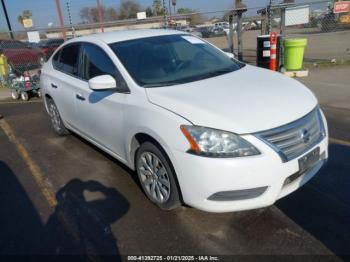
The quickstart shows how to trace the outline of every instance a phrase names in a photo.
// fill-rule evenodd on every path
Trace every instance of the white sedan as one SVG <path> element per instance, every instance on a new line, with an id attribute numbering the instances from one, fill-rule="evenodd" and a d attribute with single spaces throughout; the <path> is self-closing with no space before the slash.
<path id="1" fill-rule="evenodd" d="M 98 34 L 69 40 L 57 50 L 42 69 L 41 86 L 46 108 L 51 118 L 54 130 L 60 135 L 66 135 L 71 131 L 81 136 L 137 172 L 140 183 L 147 197 L 162 209 L 170 210 L 184 203 L 202 210 L 213 212 L 224 212 L 251 209 L 272 205 L 276 200 L 296 190 L 317 173 L 328 157 L 328 137 L 326 120 L 314 95 L 300 83 L 276 73 L 239 62 L 205 41 L 187 33 L 169 30 L 134 30 Z"/>

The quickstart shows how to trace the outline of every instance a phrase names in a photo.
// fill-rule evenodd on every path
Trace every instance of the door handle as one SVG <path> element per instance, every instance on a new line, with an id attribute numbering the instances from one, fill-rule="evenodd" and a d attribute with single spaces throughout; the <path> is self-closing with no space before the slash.
<path id="1" fill-rule="evenodd" d="M 57 89 L 58 87 L 58 86 L 52 83 L 51 82 L 51 87 Z"/>
<path id="2" fill-rule="evenodd" d="M 82 95 L 78 94 L 76 94 L 76 97 L 78 100 L 85 101 L 85 99 Z"/>

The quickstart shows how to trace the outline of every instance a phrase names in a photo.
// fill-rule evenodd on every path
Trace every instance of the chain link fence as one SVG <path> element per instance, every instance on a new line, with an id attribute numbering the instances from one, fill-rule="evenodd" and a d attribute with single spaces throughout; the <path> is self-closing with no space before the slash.
<path id="1" fill-rule="evenodd" d="M 81 23 L 64 27 L 38 28 L 13 32 L 13 40 L 8 32 L 0 32 L 0 80 L 1 86 L 10 86 L 22 82 L 26 86 L 25 79 L 38 77 L 41 66 L 50 56 L 59 45 L 63 43 L 65 37 L 70 38 L 102 32 L 131 29 L 160 28 L 169 27 L 192 33 L 203 38 L 224 50 L 230 50 L 230 26 L 232 26 L 234 52 L 237 54 L 239 46 L 243 52 L 242 60 L 252 64 L 256 64 L 257 44 L 257 36 L 274 31 L 282 33 L 284 38 L 305 38 L 309 41 L 305 53 L 305 62 L 330 61 L 350 61 L 350 13 L 334 14 L 332 1 L 306 1 L 301 3 L 288 5 L 289 8 L 308 7 L 308 22 L 293 25 L 293 19 L 298 20 L 298 15 L 289 15 L 287 25 L 284 16 L 286 6 L 277 4 L 270 6 L 260 6 L 246 9 L 241 20 L 242 28 L 242 33 L 239 40 L 237 35 L 238 27 L 238 15 L 233 16 L 232 25 L 229 21 L 233 10 L 226 10 L 206 12 L 189 12 L 182 14 L 156 16 L 143 19 L 130 19 L 116 20 L 100 23 Z M 6 62 L 8 66 L 4 66 Z"/>

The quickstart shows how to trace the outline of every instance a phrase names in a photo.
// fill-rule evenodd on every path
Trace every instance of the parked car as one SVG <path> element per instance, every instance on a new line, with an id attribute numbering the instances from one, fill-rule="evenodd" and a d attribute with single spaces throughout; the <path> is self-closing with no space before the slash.
<path id="1" fill-rule="evenodd" d="M 28 48 L 39 48 L 39 43 L 35 42 L 30 42 L 26 41 L 28 42 L 24 42 Z"/>
<path id="2" fill-rule="evenodd" d="M 211 37 L 214 37 L 225 36 L 229 34 L 229 29 L 225 29 L 221 27 L 213 27 L 211 30 Z"/>
<path id="3" fill-rule="evenodd" d="M 203 37 L 203 36 L 199 29 L 197 28 L 186 26 L 181 26 L 177 28 L 177 30 L 190 33 L 198 37 Z"/>
<path id="4" fill-rule="evenodd" d="M 40 41 L 39 46 L 39 47 L 41 50 L 45 55 L 46 59 L 48 59 L 59 46 L 64 43 L 64 39 L 56 38 L 58 39 L 49 39 Z"/>
<path id="5" fill-rule="evenodd" d="M 227 22 L 218 22 L 213 25 L 216 27 L 229 28 L 229 23 Z"/>
<path id="6" fill-rule="evenodd" d="M 190 34 L 171 30 L 132 30 L 99 34 L 72 39 L 59 48 L 42 68 L 41 85 L 45 106 L 57 135 L 66 135 L 71 131 L 81 136 L 120 161 L 136 172 L 146 196 L 159 207 L 167 210 L 175 208 L 182 203 L 210 212 L 225 212 L 258 208 L 268 206 L 299 188 L 316 174 L 328 158 L 328 136 L 326 120 L 314 95 L 301 83 L 277 73 L 245 64 L 233 59 L 221 50 Z"/>
<path id="7" fill-rule="evenodd" d="M 212 34 L 211 29 L 213 28 L 211 27 L 202 27 L 198 29 L 199 31 L 200 32 L 201 32 L 203 38 L 210 38 Z"/>
<path id="8" fill-rule="evenodd" d="M 34 68 L 39 67 L 45 62 L 45 55 L 40 49 L 28 47 L 27 44 L 20 41 L 14 40 L 0 40 L 0 53 L 5 55 L 9 64 L 14 72 L 18 73 L 22 73 L 27 70 Z"/>
<path id="9" fill-rule="evenodd" d="M 203 38 L 207 38 L 216 37 L 224 36 L 228 34 L 223 28 L 219 27 L 203 27 L 198 29 L 201 34 Z"/>
<path id="10" fill-rule="evenodd" d="M 229 23 L 227 22 L 217 22 L 219 23 L 215 23 L 214 26 L 214 30 L 217 30 L 224 31 L 227 36 L 229 33 Z M 234 28 L 235 30 L 235 25 Z"/>

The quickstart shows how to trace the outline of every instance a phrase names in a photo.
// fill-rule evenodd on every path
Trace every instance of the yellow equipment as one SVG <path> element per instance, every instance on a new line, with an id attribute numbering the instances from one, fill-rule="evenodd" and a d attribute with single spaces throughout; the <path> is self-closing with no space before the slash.
<path id="1" fill-rule="evenodd" d="M 3 54 L 1 54 L 0 57 L 0 77 L 5 78 L 8 76 L 9 72 L 9 68 L 6 56 Z"/>

